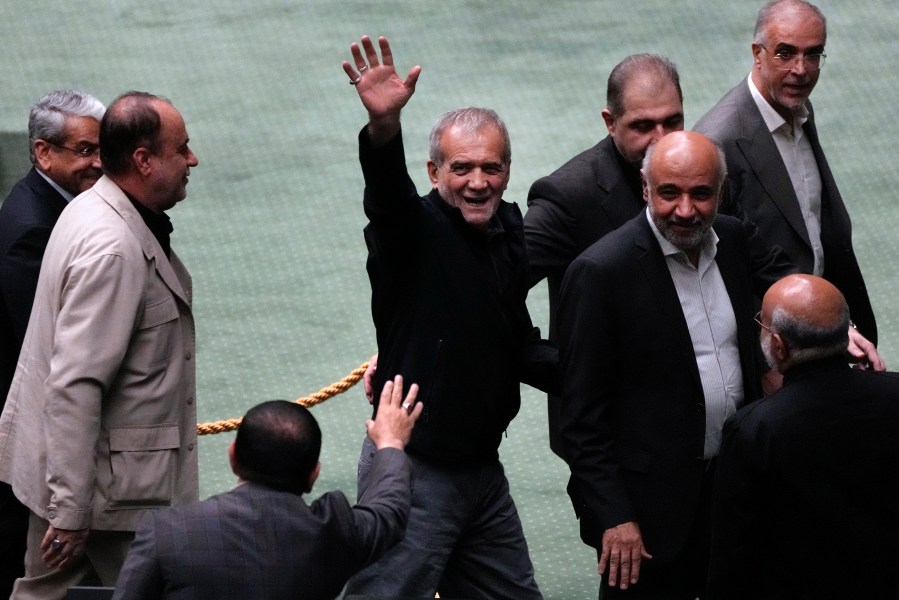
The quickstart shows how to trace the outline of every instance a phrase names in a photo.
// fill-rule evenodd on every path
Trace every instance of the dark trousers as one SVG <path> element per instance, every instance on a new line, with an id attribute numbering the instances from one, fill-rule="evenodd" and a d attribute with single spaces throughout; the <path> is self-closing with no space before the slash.
<path id="1" fill-rule="evenodd" d="M 0 482 L 0 598 L 5 599 L 10 596 L 14 581 L 24 575 L 24 562 L 29 516 L 29 510 L 18 501 L 14 495 L 11 486 L 4 482 Z"/>
<path id="2" fill-rule="evenodd" d="M 347 585 L 347 594 L 386 598 L 433 598 L 436 591 L 444 598 L 507 600 L 541 600 L 521 523 L 501 464 L 498 460 L 483 466 L 450 468 L 434 465 L 410 455 L 412 466 L 412 507 L 404 540 L 378 561 L 353 577 Z M 367 476 L 375 446 L 366 438 L 360 460 L 358 497 L 362 497 L 367 486 Z"/>

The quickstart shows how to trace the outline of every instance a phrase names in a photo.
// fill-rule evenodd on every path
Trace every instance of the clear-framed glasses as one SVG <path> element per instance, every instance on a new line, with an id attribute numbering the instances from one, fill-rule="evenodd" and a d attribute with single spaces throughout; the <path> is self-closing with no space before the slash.
<path id="1" fill-rule="evenodd" d="M 770 52 L 763 44 L 758 45 L 773 57 L 775 66 L 778 70 L 787 71 L 791 70 L 800 60 L 804 60 L 806 69 L 811 70 L 818 70 L 824 66 L 826 55 L 822 52 L 817 52 L 804 54 L 798 53 L 788 50 L 782 50 L 775 53 Z"/>
<path id="2" fill-rule="evenodd" d="M 763 324 L 760 319 L 761 315 L 760 311 L 755 314 L 754 319 L 754 320 L 759 326 L 760 327 L 765 329 L 771 333 L 775 333 L 771 328 Z"/>
<path id="3" fill-rule="evenodd" d="M 100 147 L 92 144 L 85 144 L 77 148 L 73 148 L 47 140 L 45 141 L 58 148 L 66 150 L 75 154 L 82 159 L 91 159 L 98 155 L 100 151 Z"/>

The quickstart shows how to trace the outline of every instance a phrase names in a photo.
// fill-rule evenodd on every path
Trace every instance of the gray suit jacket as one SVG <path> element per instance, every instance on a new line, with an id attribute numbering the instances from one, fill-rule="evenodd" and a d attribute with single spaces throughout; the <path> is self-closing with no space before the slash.
<path id="1" fill-rule="evenodd" d="M 721 145 L 726 155 L 729 174 L 729 196 L 721 211 L 733 215 L 735 206 L 741 207 L 746 218 L 754 222 L 762 239 L 781 247 L 802 272 L 809 273 L 813 271 L 813 254 L 799 204 L 788 173 L 775 143 L 750 93 L 747 83 L 745 79 L 731 90 L 694 125 L 694 130 L 706 135 Z M 873 342 L 877 342 L 876 322 L 861 271 L 853 251 L 850 219 L 818 139 L 812 108 L 809 103 L 809 119 L 804 128 L 816 158 L 822 183 L 822 241 L 825 266 L 823 276 L 840 289 L 847 299 L 853 319 L 863 334 Z"/>
<path id="2" fill-rule="evenodd" d="M 382 449 L 375 454 L 370 485 L 356 507 L 351 507 L 342 492 L 329 492 L 307 505 L 301 496 L 250 482 L 191 506 L 152 513 L 140 526 L 117 582 L 115 600 L 184 599 L 213 598 L 243 600 L 295 598 L 311 600 L 335 598 L 353 573 L 376 560 L 403 537 L 410 507 L 410 467 L 404 453 L 394 449 Z"/>

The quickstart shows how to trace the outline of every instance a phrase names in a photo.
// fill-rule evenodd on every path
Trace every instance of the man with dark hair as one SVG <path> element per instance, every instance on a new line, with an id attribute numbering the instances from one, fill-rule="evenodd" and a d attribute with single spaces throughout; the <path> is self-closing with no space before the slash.
<path id="1" fill-rule="evenodd" d="M 501 437 L 520 407 L 520 381 L 550 389 L 558 383 L 557 351 L 540 339 L 526 309 L 527 267 L 520 211 L 501 199 L 509 179 L 511 152 L 506 126 L 493 110 L 467 107 L 446 113 L 432 128 L 427 172 L 433 188 L 427 196 L 419 196 L 406 170 L 399 115 L 414 91 L 421 67 L 413 67 L 405 81 L 397 75 L 388 41 L 380 37 L 380 59 L 371 38 L 365 37 L 350 47 L 354 64 L 342 63 L 368 113 L 369 122 L 359 135 L 360 160 L 365 180 L 364 208 L 370 222 L 364 231 L 369 252 L 367 268 L 372 288 L 372 309 L 379 351 L 375 390 L 396 372 L 419 382 L 427 406 L 407 449 L 414 466 L 415 477 L 409 523 L 404 541 L 348 582 L 348 591 L 380 597 L 432 597 L 437 590 L 443 597 L 541 599 L 520 521 L 498 453 Z M 359 468 L 359 489 L 362 494 L 368 485 L 371 444 L 365 441 Z"/>
<path id="2" fill-rule="evenodd" d="M 713 598 L 724 600 L 758 599 L 771 600 L 861 598 L 899 598 L 899 580 L 894 569 L 899 560 L 899 518 L 894 490 L 899 461 L 899 373 L 868 373 L 849 368 L 844 357 L 849 308 L 841 292 L 829 281 L 810 275 L 793 275 L 773 285 L 766 294 L 757 320 L 761 333 L 761 345 L 770 364 L 785 376 L 782 390 L 737 412 L 725 425 L 712 512 L 712 544 L 709 588 Z"/>
<path id="3" fill-rule="evenodd" d="M 0 419 L 0 480 L 10 482 L 17 497 L 30 511 L 24 578 L 17 580 L 12 598 L 62 598 L 67 588 L 94 574 L 105 585 L 113 585 L 139 519 L 149 510 L 196 501 L 198 497 L 194 355 L 195 342 L 190 275 L 170 246 L 171 224 L 163 212 L 185 197 L 190 168 L 197 165 L 182 117 L 169 102 L 145 93 L 126 93 L 114 101 L 101 121 L 99 139 L 105 157 L 112 147 L 126 149 L 125 169 L 104 175 L 91 189 L 77 197 L 59 218 L 47 246 L 36 291 L 34 306 L 7 402 Z M 153 143 L 138 143 L 149 136 Z"/>
<path id="4" fill-rule="evenodd" d="M 28 122 L 30 156 L 33 167 L 11 190 L 0 208 L 0 411 L 3 406 L 13 377 L 30 315 L 42 259 L 52 228 L 69 201 L 92 186 L 101 175 L 99 157 L 99 125 L 106 107 L 91 95 L 75 90 L 60 90 L 44 95 L 31 107 Z M 0 482 L 0 598 L 8 598 L 15 579 L 22 576 L 28 518 L 28 511 L 15 497 L 8 483 Z"/>
<path id="5" fill-rule="evenodd" d="M 337 596 L 351 574 L 378 558 L 403 538 L 410 502 L 410 466 L 403 451 L 424 405 L 416 402 L 418 387 L 413 384 L 404 402 L 402 376 L 384 385 L 376 418 L 367 422 L 368 436 L 375 448 L 370 485 L 353 508 L 341 492 L 328 492 L 307 505 L 302 496 L 311 491 L 320 469 L 321 430 L 311 413 L 297 403 L 271 400 L 247 411 L 229 448 L 230 465 L 239 480 L 238 487 L 194 505 L 149 513 L 138 530 L 116 586 L 115 600 L 230 598 L 251 600 L 258 598 L 301 598 L 309 600 L 329 600 Z"/>
<path id="6" fill-rule="evenodd" d="M 655 144 L 644 158 L 643 176 L 647 210 L 600 240 L 573 261 L 562 283 L 558 318 L 563 387 L 561 417 L 564 456 L 571 470 L 568 491 L 579 519 L 582 540 L 597 550 L 602 598 L 668 598 L 690 600 L 703 596 L 708 566 L 708 501 L 724 418 L 760 394 L 756 359 L 757 335 L 752 322 L 753 298 L 749 243 L 742 222 L 716 213 L 726 174 L 723 155 L 708 138 L 692 132 L 672 132 Z"/>
<path id="7" fill-rule="evenodd" d="M 729 172 L 728 212 L 738 206 L 758 228 L 759 236 L 768 243 L 782 247 L 801 272 L 818 275 L 832 282 L 845 295 L 858 330 L 873 343 L 877 344 L 877 326 L 865 283 L 853 249 L 850 218 L 819 141 L 812 106 L 809 99 L 825 63 L 826 21 L 819 8 L 802 0 L 775 0 L 765 5 L 759 12 L 752 44 L 753 65 L 750 75 L 731 90 L 695 124 L 695 129 L 719 143 L 726 153 Z"/>
<path id="8" fill-rule="evenodd" d="M 621 226 L 645 209 L 640 182 L 640 165 L 648 147 L 669 132 L 682 130 L 684 126 L 683 98 L 677 68 L 667 58 L 653 54 L 636 54 L 627 57 L 614 67 L 608 78 L 606 104 L 601 114 L 609 134 L 596 145 L 572 158 L 553 173 L 534 182 L 528 194 L 524 226 L 530 270 L 530 286 L 547 277 L 550 307 L 549 339 L 557 339 L 557 312 L 562 279 L 569 264 L 583 251 L 605 235 Z M 561 454 L 558 420 L 560 400 L 551 394 L 548 398 L 550 446 L 557 454 Z"/>

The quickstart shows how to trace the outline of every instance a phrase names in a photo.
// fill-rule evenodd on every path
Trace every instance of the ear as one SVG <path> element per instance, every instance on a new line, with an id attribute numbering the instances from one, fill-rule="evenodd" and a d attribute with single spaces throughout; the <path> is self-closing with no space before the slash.
<path id="1" fill-rule="evenodd" d="M 36 162 L 42 172 L 48 173 L 52 165 L 52 160 L 50 154 L 52 145 L 48 142 L 42 139 L 39 139 L 34 142 L 33 148 Z"/>
<path id="2" fill-rule="evenodd" d="M 426 164 L 429 178 L 432 184 L 431 186 L 436 188 L 437 184 L 437 173 L 438 167 L 435 163 L 430 160 L 428 160 Z"/>
<path id="3" fill-rule="evenodd" d="M 644 202 L 648 203 L 650 196 L 650 192 L 646 178 L 643 170 L 641 168 L 640 173 L 643 198 Z"/>
<path id="4" fill-rule="evenodd" d="M 763 50 L 762 46 L 756 43 L 752 43 L 751 46 L 753 57 L 753 61 L 754 67 L 760 67 L 761 61 L 760 55 Z"/>
<path id="5" fill-rule="evenodd" d="M 608 130 L 611 134 L 615 123 L 615 119 L 611 113 L 608 108 L 604 108 L 601 112 L 602 117 Z"/>
<path id="6" fill-rule="evenodd" d="M 228 454 L 229 462 L 232 472 L 237 476 L 237 466 L 235 452 L 235 440 L 232 440 L 228 448 Z"/>
<path id="7" fill-rule="evenodd" d="M 149 175 L 152 169 L 151 161 L 152 153 L 146 147 L 140 147 L 136 149 L 132 155 L 132 160 L 138 172 L 145 177 Z"/>
<path id="8" fill-rule="evenodd" d="M 789 348 L 778 333 L 772 333 L 772 347 L 775 356 L 779 364 L 783 364 L 788 360 L 790 355 Z"/>
<path id="9" fill-rule="evenodd" d="M 315 482 L 320 474 L 321 466 L 320 460 L 310 473 L 308 479 L 306 493 L 311 492 Z"/>

